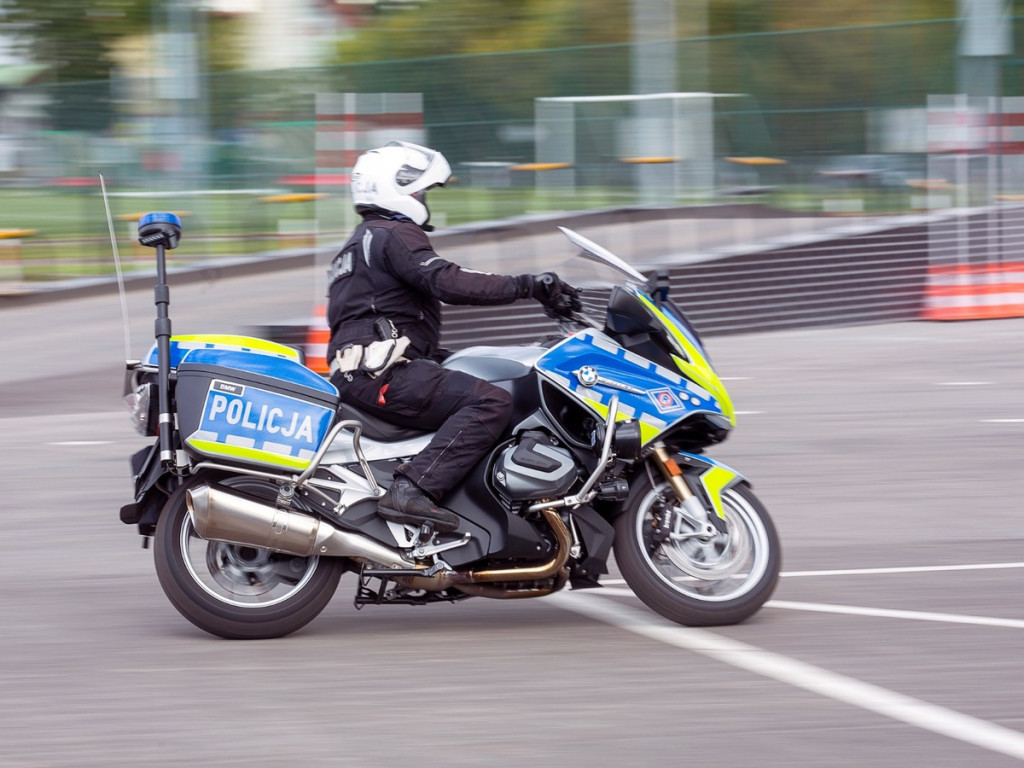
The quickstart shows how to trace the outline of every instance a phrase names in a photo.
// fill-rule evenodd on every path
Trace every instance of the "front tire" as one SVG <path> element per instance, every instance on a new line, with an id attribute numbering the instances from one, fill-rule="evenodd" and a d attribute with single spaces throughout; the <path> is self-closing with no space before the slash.
<path id="1" fill-rule="evenodd" d="M 645 476 L 634 483 L 624 511 L 616 520 L 615 555 L 617 563 L 627 584 L 648 607 L 675 622 L 688 626 L 713 626 L 739 623 L 753 615 L 769 598 L 777 582 L 781 564 L 781 547 L 775 527 L 767 511 L 748 486 L 741 483 L 724 491 L 722 497 L 727 531 L 709 539 L 699 538 L 659 539 L 656 533 L 664 514 L 676 503 L 675 496 L 667 482 L 653 487 Z"/>
<path id="2" fill-rule="evenodd" d="M 332 599 L 345 565 L 337 558 L 299 557 L 258 548 L 205 540 L 196 533 L 186 506 L 185 492 L 197 483 L 218 481 L 236 491 L 273 504 L 277 487 L 265 480 L 243 476 L 221 476 L 213 478 L 207 475 L 180 486 L 169 499 L 162 512 L 155 535 L 154 559 L 159 582 L 170 602 L 185 618 L 204 631 L 229 639 L 265 639 L 285 636 L 303 627 L 315 618 Z"/>

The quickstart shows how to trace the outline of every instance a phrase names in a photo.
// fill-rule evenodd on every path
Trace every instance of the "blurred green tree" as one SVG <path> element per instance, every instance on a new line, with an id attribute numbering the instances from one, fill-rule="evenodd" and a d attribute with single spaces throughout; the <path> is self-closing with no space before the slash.
<path id="1" fill-rule="evenodd" d="M 926 93 L 948 91 L 954 70 L 957 0 L 831 0 L 827 3 L 802 0 L 676 0 L 676 36 L 679 41 L 679 83 L 687 88 L 686 53 L 706 45 L 711 91 L 751 94 L 762 109 L 772 112 L 786 123 L 770 126 L 780 143 L 772 151 L 815 150 L 810 141 L 844 145 L 850 151 L 864 143 L 863 109 L 919 103 Z M 458 104 L 472 104 L 479 121 L 530 120 L 534 97 L 624 93 L 630 91 L 631 2 L 622 0 L 427 0 L 413 7 L 382 7 L 352 40 L 338 45 L 337 63 L 374 65 L 353 71 L 351 81 L 370 91 L 390 73 L 391 85 L 423 92 L 427 107 L 435 119 L 455 122 Z"/>
<path id="2" fill-rule="evenodd" d="M 22 51 L 35 60 L 49 65 L 55 81 L 66 82 L 101 79 L 108 76 L 114 64 L 111 54 L 113 43 L 123 37 L 149 27 L 154 0 L 50 0 L 41 3 L 36 0 L 0 0 L 8 28 L 16 34 Z"/>
<path id="3" fill-rule="evenodd" d="M 115 64 L 112 54 L 116 41 L 149 28 L 154 0 L 1 0 L 6 28 L 14 34 L 17 48 L 23 54 L 37 62 L 48 66 L 48 79 L 56 88 L 50 111 L 56 128 L 73 127 L 80 130 L 103 129 L 110 123 L 110 76 Z M 72 86 L 85 81 L 93 81 L 85 88 Z"/>
<path id="4" fill-rule="evenodd" d="M 179 0 L 0 0 L 0 20 L 13 37 L 16 49 L 24 56 L 48 67 L 47 81 L 52 97 L 49 111 L 54 129 L 85 130 L 105 130 L 115 118 L 112 100 L 112 77 L 134 75 L 131 71 L 118 71 L 117 49 L 130 38 L 144 38 L 157 29 L 166 29 L 171 4 Z M 202 54 L 204 72 L 225 72 L 237 68 L 243 43 L 240 26 L 231 15 L 209 14 L 201 26 L 205 42 Z"/>
<path id="5" fill-rule="evenodd" d="M 347 65 L 338 68 L 339 89 L 373 92 L 420 92 L 434 125 L 461 124 L 458 142 L 447 143 L 443 134 L 430 139 L 452 158 L 519 160 L 532 159 L 532 142 L 495 142 L 495 135 L 521 126 L 525 132 L 531 126 L 536 97 L 620 93 L 629 89 L 629 5 L 621 0 L 445 0 L 420 3 L 415 8 L 381 7 L 353 39 L 338 44 L 335 64 Z"/>
<path id="6" fill-rule="evenodd" d="M 629 42 L 629 4 L 618 0 L 430 0 L 411 8 L 381 6 L 353 40 L 342 42 L 338 49 L 338 64 L 359 61 L 377 61 L 463 54 L 490 53 Z"/>
<path id="7" fill-rule="evenodd" d="M 955 70 L 958 0 L 832 0 L 828 3 L 810 3 L 791 0 L 712 0 L 709 7 L 709 31 L 712 38 L 712 86 L 715 91 L 750 93 L 765 113 L 777 146 L 767 149 L 784 155 L 863 151 L 866 141 L 865 111 L 922 104 L 929 93 L 952 92 Z"/>

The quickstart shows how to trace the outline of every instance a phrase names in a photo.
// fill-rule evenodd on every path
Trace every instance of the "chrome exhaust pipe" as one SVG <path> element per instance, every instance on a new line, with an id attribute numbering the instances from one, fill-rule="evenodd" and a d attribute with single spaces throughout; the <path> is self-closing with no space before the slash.
<path id="1" fill-rule="evenodd" d="M 186 505 L 196 532 L 205 539 L 255 547 L 300 556 L 331 556 L 364 558 L 386 566 L 402 568 L 414 568 L 415 564 L 403 558 L 396 552 L 360 534 L 337 529 L 325 521 L 306 514 L 285 511 L 202 483 L 186 492 Z"/>

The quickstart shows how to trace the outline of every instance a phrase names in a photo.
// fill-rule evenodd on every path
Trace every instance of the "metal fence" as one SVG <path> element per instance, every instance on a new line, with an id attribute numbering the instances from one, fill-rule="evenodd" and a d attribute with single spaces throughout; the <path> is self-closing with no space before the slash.
<path id="1" fill-rule="evenodd" d="M 205 76 L 192 93 L 145 79 L 57 86 L 42 84 L 0 92 L 0 231 L 32 234 L 0 240 L 0 282 L 103 272 L 108 248 L 96 178 L 102 172 L 111 191 L 118 234 L 129 249 L 134 215 L 147 208 L 183 211 L 193 259 L 335 241 L 351 222 L 342 173 L 324 182 L 316 102 L 325 94 L 413 93 L 422 102 L 421 136 L 451 159 L 457 181 L 432 201 L 438 225 L 451 225 L 569 211 L 622 209 L 631 206 L 698 206 L 756 200 L 775 211 L 784 229 L 792 226 L 792 214 L 821 221 L 852 215 L 858 233 L 832 233 L 826 241 L 779 246 L 742 216 L 719 227 L 736 249 L 728 253 L 704 238 L 661 255 L 692 260 L 672 273 L 674 282 L 702 325 L 725 332 L 771 326 L 775 317 L 829 318 L 835 322 L 916 316 L 926 295 L 935 304 L 955 304 L 957 290 L 979 301 L 987 286 L 1011 284 L 1019 261 L 1017 195 L 1024 193 L 1023 145 L 1011 135 L 1024 120 L 1021 61 L 1006 56 L 994 63 L 1000 93 L 957 109 L 961 70 L 957 20 L 678 39 L 678 90 L 718 93 L 703 117 L 674 108 L 670 115 L 635 110 L 628 97 L 633 47 L 621 45 L 379 62 L 312 69 Z M 571 148 L 571 157 L 540 157 L 539 103 L 574 104 L 558 146 Z M 941 118 L 1003 132 L 995 139 L 965 136 L 936 149 L 934 135 L 944 124 L 929 107 L 936 96 L 955 106 Z M 645 152 L 636 137 L 654 124 L 683 137 L 672 152 Z M 671 185 L 658 166 L 685 168 L 698 153 L 708 173 L 675 175 Z M 686 143 L 687 127 L 707 118 L 701 146 Z M 889 222 L 892 215 L 924 217 L 913 224 Z M 1012 33 L 1019 48 L 1023 25 L 1015 18 Z M 70 253 L 83 261 L 71 269 Z"/>
<path id="2" fill-rule="evenodd" d="M 632 45 L 605 45 L 580 48 L 398 60 L 311 69 L 207 75 L 190 90 L 156 79 L 133 79 L 65 85 L 40 85 L 2 93 L 0 130 L 9 144 L 3 176 L 8 184 L 93 175 L 102 169 L 122 187 L 151 189 L 260 188 L 277 185 L 282 176 L 315 170 L 315 105 L 317 93 L 421 93 L 429 143 L 445 152 L 455 164 L 490 162 L 521 164 L 536 161 L 534 120 L 537 98 L 629 95 Z M 784 167 L 762 170 L 763 181 L 790 186 L 821 183 L 818 171 L 842 157 L 891 153 L 876 118 L 885 110 L 924 107 L 928 95 L 956 92 L 958 22 L 947 21 L 677 40 L 677 90 L 742 95 L 715 105 L 715 157 L 767 156 L 787 161 Z M 596 111 L 581 117 L 577 130 L 584 150 L 575 160 L 584 176 L 628 189 L 633 179 L 617 150 L 630 143 L 631 126 L 622 114 Z M 1003 66 L 1007 94 L 1020 90 L 1019 68 L 1009 60 Z M 894 166 L 908 158 L 888 158 Z"/>

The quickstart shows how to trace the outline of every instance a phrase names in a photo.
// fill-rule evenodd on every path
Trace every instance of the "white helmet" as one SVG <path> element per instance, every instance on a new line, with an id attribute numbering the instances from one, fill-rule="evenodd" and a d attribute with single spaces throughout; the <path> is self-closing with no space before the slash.
<path id="1" fill-rule="evenodd" d="M 432 187 L 444 185 L 452 175 L 450 165 L 440 152 L 408 142 L 392 141 L 383 147 L 367 151 L 358 158 L 351 172 L 351 184 L 354 204 L 357 210 L 366 207 L 402 214 L 420 226 L 425 226 L 430 216 L 425 200 L 425 192 Z"/>

